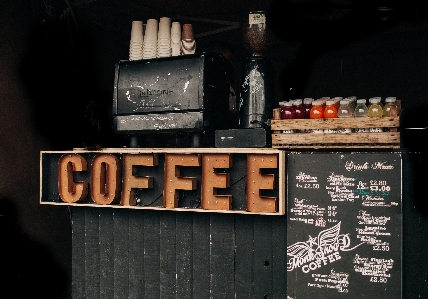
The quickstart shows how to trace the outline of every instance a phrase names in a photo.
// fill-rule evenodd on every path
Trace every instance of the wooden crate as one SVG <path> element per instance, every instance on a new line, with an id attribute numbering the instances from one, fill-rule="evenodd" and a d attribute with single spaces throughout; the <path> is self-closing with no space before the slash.
<path id="1" fill-rule="evenodd" d="M 395 117 L 369 118 L 345 118 L 323 119 L 299 119 L 285 120 L 273 119 L 271 123 L 272 137 L 272 147 L 275 148 L 369 148 L 400 148 L 400 116 Z M 331 129 L 345 129 L 348 128 L 384 128 L 384 132 L 357 133 L 359 132 L 345 133 L 283 133 L 283 131 L 292 130 Z M 277 115 L 276 110 L 273 115 Z"/>

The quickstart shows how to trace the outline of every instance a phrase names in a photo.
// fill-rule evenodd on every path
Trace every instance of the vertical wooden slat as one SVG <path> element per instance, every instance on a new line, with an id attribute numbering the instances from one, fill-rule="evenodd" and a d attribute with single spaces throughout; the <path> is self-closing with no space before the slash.
<path id="1" fill-rule="evenodd" d="M 235 218 L 235 241 L 236 245 L 235 258 L 235 279 L 236 299 L 242 299 L 251 298 L 253 293 L 254 269 L 254 215 L 237 215 Z"/>
<path id="2" fill-rule="evenodd" d="M 75 207 L 70 207 L 72 220 L 72 295 L 73 299 L 87 298 L 86 294 L 85 283 L 85 218 L 85 208 Z"/>
<path id="3" fill-rule="evenodd" d="M 176 236 L 176 213 L 162 213 L 160 216 L 159 230 L 160 240 L 160 262 L 159 266 L 160 270 L 159 272 L 160 286 L 160 298 L 176 298 Z"/>
<path id="4" fill-rule="evenodd" d="M 84 237 L 85 243 L 85 282 L 86 296 L 89 298 L 99 298 L 100 274 L 100 267 L 99 254 L 100 250 L 99 243 L 99 226 L 98 217 L 99 219 L 98 209 L 92 208 L 85 208 L 85 233 Z"/>
<path id="5" fill-rule="evenodd" d="M 272 294 L 272 233 L 271 216 L 256 216 L 254 219 L 254 291 L 253 296 L 257 298 L 271 298 Z"/>
<path id="6" fill-rule="evenodd" d="M 287 228 L 287 216 L 282 216 L 278 217 L 272 217 L 272 269 L 273 273 L 272 278 L 272 299 L 281 299 L 286 298 L 286 291 L 287 259 L 287 240 L 286 242 L 287 234 L 286 232 Z"/>
<path id="7" fill-rule="evenodd" d="M 137 299 L 144 298 L 144 233 L 143 228 L 145 212 L 141 211 L 129 210 L 129 244 L 128 248 L 129 254 L 129 299 Z"/>
<path id="8" fill-rule="evenodd" d="M 234 215 L 227 214 L 211 214 L 210 232 L 211 240 L 211 254 L 210 258 L 211 280 L 211 294 L 210 298 L 234 298 L 234 245 Z"/>
<path id="9" fill-rule="evenodd" d="M 113 217 L 114 209 L 97 209 L 99 212 L 99 241 L 100 277 L 100 298 L 103 299 L 114 298 L 114 242 L 115 244 L 114 235 L 114 224 Z"/>
<path id="10" fill-rule="evenodd" d="M 192 216 L 188 213 L 177 213 L 176 218 L 177 222 L 176 223 L 176 252 L 174 253 L 176 260 L 176 270 L 177 274 L 176 289 L 176 298 L 193 298 L 192 289 L 192 274 L 193 261 L 192 257 L 194 252 L 193 247 L 193 231 L 192 227 L 193 225 Z"/>
<path id="11" fill-rule="evenodd" d="M 160 298 L 160 251 L 160 217 L 161 213 L 157 211 L 146 211 L 145 216 L 143 221 L 144 229 L 144 260 L 145 294 L 144 298 Z"/>
<path id="12" fill-rule="evenodd" d="M 113 214 L 114 228 L 114 298 L 120 299 L 124 298 L 128 298 L 128 294 L 129 288 L 128 289 L 129 269 L 128 270 L 129 263 L 129 250 L 128 252 L 129 233 L 128 229 L 129 223 L 129 215 L 128 217 L 129 210 L 125 209 L 115 209 Z"/>
<path id="13" fill-rule="evenodd" d="M 193 282 L 192 286 L 193 296 L 194 299 L 201 298 L 210 298 L 210 214 L 206 213 L 194 213 L 193 218 L 193 225 L 192 229 L 193 235 L 193 242 L 192 246 L 193 250 L 192 274 Z"/>

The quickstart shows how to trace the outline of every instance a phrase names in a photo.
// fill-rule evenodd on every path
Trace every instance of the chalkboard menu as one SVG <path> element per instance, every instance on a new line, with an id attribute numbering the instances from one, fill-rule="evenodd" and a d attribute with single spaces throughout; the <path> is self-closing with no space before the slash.
<path id="1" fill-rule="evenodd" d="M 373 299 L 402 298 L 402 170 L 401 154 L 386 152 L 364 153 L 331 153 L 289 152 L 287 156 L 287 299 L 303 299 L 368 298 Z"/>

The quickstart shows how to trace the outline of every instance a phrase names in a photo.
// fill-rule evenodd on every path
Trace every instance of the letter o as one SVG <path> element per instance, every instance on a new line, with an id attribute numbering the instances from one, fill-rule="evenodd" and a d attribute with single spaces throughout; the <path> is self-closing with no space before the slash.
<path id="1" fill-rule="evenodd" d="M 120 175 L 120 163 L 119 158 L 113 155 L 109 154 L 99 154 L 93 158 L 91 172 L 91 196 L 94 202 L 98 204 L 105 205 L 111 204 L 118 200 L 120 196 L 120 188 L 121 184 Z"/>
<path id="2" fill-rule="evenodd" d="M 309 273 L 310 270 L 309 269 L 308 265 L 304 265 L 303 267 L 302 265 L 302 271 L 305 273 Z"/>

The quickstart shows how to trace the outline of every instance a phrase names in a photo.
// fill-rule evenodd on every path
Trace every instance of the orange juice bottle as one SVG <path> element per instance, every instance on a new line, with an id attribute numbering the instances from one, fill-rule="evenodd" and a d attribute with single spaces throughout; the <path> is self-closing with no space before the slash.
<path id="1" fill-rule="evenodd" d="M 326 103 L 326 105 L 323 112 L 324 118 L 337 118 L 338 116 L 338 112 L 335 101 L 331 100 L 327 100 Z"/>
<path id="2" fill-rule="evenodd" d="M 313 119 L 319 119 L 324 117 L 324 109 L 321 101 L 316 100 L 312 102 L 312 107 L 310 111 L 310 118 Z"/>

